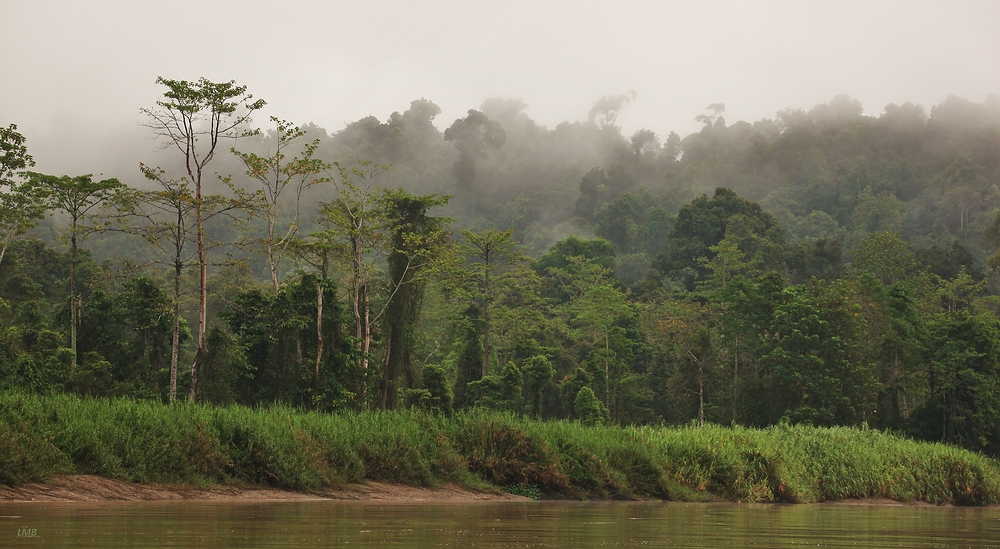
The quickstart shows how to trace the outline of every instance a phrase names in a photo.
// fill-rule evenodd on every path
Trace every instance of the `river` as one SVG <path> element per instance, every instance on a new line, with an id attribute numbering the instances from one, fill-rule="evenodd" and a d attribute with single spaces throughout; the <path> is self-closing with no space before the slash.
<path id="1" fill-rule="evenodd" d="M 220 549 L 239 548 L 413 548 L 436 547 L 477 548 L 515 548 L 667 547 L 686 548 L 751 547 L 772 548 L 811 547 L 1000 548 L 1000 508 L 967 508 L 957 507 L 810 505 L 558 502 L 393 503 L 326 501 L 292 502 L 186 502 L 56 503 L 0 503 L 0 547 L 149 548 L 175 547 Z"/>

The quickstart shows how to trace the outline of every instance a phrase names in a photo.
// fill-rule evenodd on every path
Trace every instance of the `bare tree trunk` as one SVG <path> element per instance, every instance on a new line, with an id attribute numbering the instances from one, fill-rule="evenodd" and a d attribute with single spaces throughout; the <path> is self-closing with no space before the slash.
<path id="1" fill-rule="evenodd" d="M 490 322 L 489 313 L 489 258 L 488 253 L 485 258 L 484 267 L 484 285 L 483 308 L 484 326 L 483 345 L 484 349 L 482 371 L 482 377 L 484 378 L 488 375 L 489 367 L 489 356 L 490 352 L 489 339 L 489 326 Z"/>
<path id="2" fill-rule="evenodd" d="M 322 280 L 318 279 L 316 283 L 317 317 L 316 315 L 317 347 L 315 365 L 315 382 L 318 388 L 320 377 L 320 368 L 324 349 L 323 326 L 323 287 Z"/>
<path id="3" fill-rule="evenodd" d="M 272 282 L 275 294 L 278 294 L 280 290 L 278 276 L 278 266 L 275 259 L 274 248 L 274 223 L 273 218 L 269 220 L 269 237 L 267 245 L 267 252 L 268 256 Z"/>
<path id="4" fill-rule="evenodd" d="M 614 413 L 614 407 L 611 400 L 611 387 L 609 367 L 609 360 L 610 352 L 608 332 L 605 330 L 605 342 L 606 344 L 604 357 L 605 373 L 604 383 L 605 401 L 605 406 Z M 614 419 L 617 422 L 617 415 Z"/>
<path id="5" fill-rule="evenodd" d="M 70 379 L 74 379 L 78 363 L 77 356 L 77 326 L 79 322 L 79 311 L 77 305 L 76 273 L 77 269 L 77 250 L 76 227 L 76 221 L 74 218 L 71 229 L 71 262 L 70 291 L 71 327 L 70 332 L 72 356 L 71 360 Z"/>
<path id="6" fill-rule="evenodd" d="M 698 413 L 699 419 L 699 426 L 704 426 L 704 373 L 701 361 L 688 349 L 688 353 L 698 366 L 699 405 L 699 409 Z"/>
<path id="7" fill-rule="evenodd" d="M 362 380 L 359 389 L 361 403 L 365 402 L 368 364 L 366 336 L 367 315 L 362 312 L 367 309 L 362 295 L 364 287 L 362 283 L 362 258 L 360 244 L 357 240 L 352 238 L 352 257 L 353 265 L 352 298 L 353 313 L 355 320 L 358 351 L 357 364 L 360 370 Z"/>
<path id="8" fill-rule="evenodd" d="M 176 402 L 180 337 L 180 293 L 182 266 L 179 262 L 175 264 L 174 289 L 172 306 L 173 322 L 170 375 L 170 389 L 169 400 L 171 403 Z"/>
<path id="9" fill-rule="evenodd" d="M 200 272 L 199 299 L 199 314 L 197 344 L 197 350 L 191 368 L 191 375 L 189 397 L 189 401 L 195 402 L 198 373 L 206 349 L 207 307 L 207 263 L 204 242 L 204 232 L 201 205 L 201 189 L 200 180 L 196 190 L 196 205 L 195 209 L 196 219 L 197 242 Z"/>
<path id="10" fill-rule="evenodd" d="M 9 234 L 5 235 L 2 248 L 0 248 L 0 263 L 1 265 L 6 251 L 13 237 Z"/>
<path id="11" fill-rule="evenodd" d="M 362 352 L 362 359 L 363 371 L 367 374 L 369 367 L 369 355 L 371 346 L 372 336 L 370 316 L 370 304 L 368 290 L 368 285 L 362 287 L 363 319 L 362 325 L 363 329 Z"/>

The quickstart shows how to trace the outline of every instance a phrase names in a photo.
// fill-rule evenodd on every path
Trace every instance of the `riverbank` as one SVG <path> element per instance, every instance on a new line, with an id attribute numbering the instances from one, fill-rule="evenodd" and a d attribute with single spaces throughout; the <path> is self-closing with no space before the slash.
<path id="1" fill-rule="evenodd" d="M 498 491 L 476 491 L 453 484 L 432 488 L 373 482 L 314 492 L 300 492 L 276 488 L 243 484 L 202 486 L 157 483 L 143 484 L 110 479 L 92 475 L 56 475 L 43 482 L 34 482 L 11 486 L 0 486 L 0 503 L 47 502 L 175 501 L 189 500 L 206 501 L 246 501 L 250 502 L 348 500 L 398 502 L 463 502 L 486 501 L 530 501 L 529 498 Z"/>
<path id="2" fill-rule="evenodd" d="M 503 414 L 472 412 L 448 418 L 408 411 L 331 414 L 305 413 L 286 408 L 257 409 L 78 398 L 70 395 L 43 396 L 16 394 L 0 394 L 0 484 L 14 491 L 33 483 L 42 490 L 64 476 L 90 475 L 135 486 L 183 486 L 165 491 L 181 495 L 240 486 L 310 495 L 337 492 L 375 483 L 425 490 L 449 486 L 475 493 L 506 492 L 534 498 L 589 499 L 645 498 L 687 501 L 809 502 L 860 500 L 993 505 L 1000 499 L 1000 465 L 996 460 L 954 447 L 915 441 L 869 429 L 780 426 L 760 430 L 737 427 L 586 427 L 574 422 L 540 422 Z"/>
<path id="3" fill-rule="evenodd" d="M 515 502 L 533 501 L 529 498 L 496 490 L 487 491 L 473 490 L 454 484 L 433 488 L 419 487 L 379 482 L 367 482 L 347 487 L 316 492 L 303 492 L 253 485 L 228 485 L 198 486 L 160 483 L 142 484 L 122 481 L 91 475 L 56 475 L 43 482 L 27 483 L 15 486 L 0 486 L 0 503 L 59 502 L 203 501 L 279 502 L 284 501 L 372 501 L 392 503 L 454 503 L 510 501 Z M 934 504 L 920 501 L 902 502 L 885 498 L 844 499 L 823 501 L 827 505 L 866 506 L 930 506 Z M 643 501 L 637 498 L 620 498 L 612 501 Z M 718 499 L 716 503 L 729 501 Z"/>

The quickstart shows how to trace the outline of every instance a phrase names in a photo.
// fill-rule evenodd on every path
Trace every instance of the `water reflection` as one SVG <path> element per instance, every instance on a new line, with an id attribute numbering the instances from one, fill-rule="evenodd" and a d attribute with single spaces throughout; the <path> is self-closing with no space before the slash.
<path id="1" fill-rule="evenodd" d="M 0 504 L 0 547 L 76 547 L 97 548 L 134 547 L 198 547 L 216 549 L 262 547 L 306 549 L 336 547 L 367 548 L 475 547 L 572 548 L 605 547 L 827 547 L 986 548 L 1000 545 L 1000 509 L 916 507 L 862 507 L 807 505 L 570 503 L 560 502 L 516 503 L 396 504 L 348 502 L 291 502 L 269 503 L 214 502 L 148 502 L 144 503 L 64 503 Z"/>

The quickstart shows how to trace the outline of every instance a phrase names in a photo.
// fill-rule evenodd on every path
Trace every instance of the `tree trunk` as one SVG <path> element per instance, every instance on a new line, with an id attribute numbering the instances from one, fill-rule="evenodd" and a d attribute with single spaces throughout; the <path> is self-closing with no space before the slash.
<path id="1" fill-rule="evenodd" d="M 319 389 L 320 369 L 324 350 L 323 327 L 323 286 L 322 281 L 320 278 L 316 283 L 317 314 L 316 319 L 317 341 L 317 347 L 315 365 L 315 380 L 316 388 Z"/>
<path id="2" fill-rule="evenodd" d="M 704 426 L 704 373 L 701 361 L 688 349 L 688 353 L 698 366 L 698 377 L 699 399 L 699 409 L 698 413 L 699 421 L 699 426 Z"/>
<path id="3" fill-rule="evenodd" d="M 395 393 L 393 385 L 395 381 L 389 370 L 390 365 L 389 361 L 391 357 L 391 344 L 392 340 L 391 327 L 390 325 L 390 332 L 386 338 L 386 360 L 383 369 L 383 383 L 381 399 L 381 410 L 387 410 L 391 395 L 395 408 Z"/>
<path id="4" fill-rule="evenodd" d="M 71 360 L 70 379 L 74 379 L 78 363 L 77 356 L 77 328 L 79 321 L 79 311 L 77 305 L 76 273 L 77 269 L 77 250 L 76 227 L 76 219 L 73 219 L 71 229 L 71 260 L 70 291 L 71 327 L 70 332 L 72 356 Z"/>
<path id="5" fill-rule="evenodd" d="M 483 308 L 484 327 L 483 338 L 483 345 L 484 351 L 483 356 L 482 377 L 484 378 L 488 375 L 490 347 L 489 346 L 489 325 L 490 321 L 488 308 L 489 304 L 490 291 L 489 282 L 489 254 L 486 254 L 484 265 L 484 285 Z"/>
<path id="6" fill-rule="evenodd" d="M 367 318 L 365 300 L 363 296 L 364 287 L 362 283 L 362 259 L 361 247 L 356 237 L 353 237 L 352 242 L 353 279 L 352 284 L 352 305 L 356 328 L 356 337 L 358 349 L 357 365 L 360 369 L 361 379 L 359 390 L 360 402 L 365 403 L 368 365 L 366 335 Z"/>
<path id="7" fill-rule="evenodd" d="M 199 293 L 199 314 L 197 344 L 197 350 L 191 368 L 191 373 L 189 397 L 189 401 L 194 402 L 196 397 L 196 390 L 198 378 L 198 373 L 206 348 L 207 310 L 207 264 L 204 240 L 204 232 L 202 214 L 202 199 L 200 177 L 196 189 L 196 205 L 195 209 L 196 219 L 197 244 L 200 270 Z"/>
<path id="8" fill-rule="evenodd" d="M 274 223 L 273 218 L 269 220 L 269 237 L 267 245 L 267 251 L 273 288 L 277 296 L 280 290 L 278 276 L 278 266 L 274 254 Z"/>
<path id="9" fill-rule="evenodd" d="M 704 375 L 702 366 L 699 361 L 699 375 L 698 379 L 699 387 L 699 427 L 704 426 Z"/>
<path id="10" fill-rule="evenodd" d="M 363 319 L 362 326 L 363 330 L 362 349 L 362 368 L 366 378 L 369 367 L 369 356 L 372 338 L 372 332 L 370 308 L 370 303 L 368 291 L 368 285 L 362 286 L 362 309 Z"/>
<path id="11" fill-rule="evenodd" d="M 6 250 L 8 247 L 12 239 L 12 235 L 10 234 L 5 235 L 2 248 L 0 248 L 0 264 L 2 264 L 3 259 L 5 255 Z"/>
<path id="12" fill-rule="evenodd" d="M 736 351 L 734 355 L 734 377 L 732 393 L 732 422 L 735 426 L 737 422 L 737 411 L 739 368 L 739 336 L 735 335 Z"/>
<path id="13" fill-rule="evenodd" d="M 180 337 L 180 296 L 182 265 L 179 262 L 175 262 L 175 271 L 172 308 L 173 320 L 173 327 L 171 353 L 170 380 L 170 388 L 169 401 L 172 403 L 176 401 Z"/>

